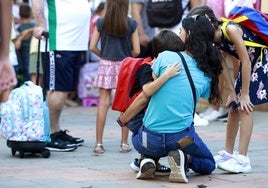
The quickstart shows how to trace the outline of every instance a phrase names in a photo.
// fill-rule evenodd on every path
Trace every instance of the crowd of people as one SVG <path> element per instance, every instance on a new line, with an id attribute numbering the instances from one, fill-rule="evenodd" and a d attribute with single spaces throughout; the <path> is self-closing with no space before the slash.
<path id="1" fill-rule="evenodd" d="M 41 59 L 43 64 L 41 84 L 45 91 L 49 109 L 50 119 L 51 142 L 46 147 L 52 151 L 73 151 L 83 144 L 85 139 L 71 136 L 68 131 L 62 129 L 60 118 L 66 101 L 71 94 L 77 90 L 79 71 L 85 60 L 84 55 L 90 50 L 92 56 L 98 60 L 98 71 L 93 85 L 99 89 L 99 101 L 96 117 L 96 140 L 93 152 L 100 155 L 105 153 L 103 138 L 107 115 L 112 101 L 112 90 L 117 88 L 118 76 L 122 62 L 126 57 L 143 58 L 152 57 L 152 66 L 144 65 L 136 73 L 136 93 L 137 89 L 142 91 L 127 110 L 119 116 L 118 122 L 122 127 L 122 134 L 119 152 L 124 153 L 132 151 L 128 141 L 129 129 L 132 133 L 131 140 L 134 147 L 141 157 L 131 162 L 131 167 L 138 172 L 137 179 L 153 179 L 158 172 L 163 172 L 168 175 L 171 182 L 188 182 L 187 172 L 190 168 L 194 173 L 205 174 L 210 174 L 217 168 L 232 173 L 247 173 L 252 172 L 248 151 L 253 128 L 253 116 L 254 106 L 268 102 L 267 98 L 259 97 L 259 85 L 262 84 L 264 90 L 268 89 L 268 77 L 263 70 L 268 63 L 265 58 L 260 58 L 266 49 L 262 47 L 252 47 L 244 45 L 243 39 L 266 45 L 262 39 L 250 30 L 232 21 L 225 26 L 219 19 L 227 14 L 223 8 L 226 2 L 222 0 L 220 6 L 213 1 L 193 0 L 183 0 L 183 5 L 188 7 L 184 13 L 182 21 L 172 28 L 153 28 L 149 26 L 146 14 L 146 7 L 148 0 L 108 0 L 100 4 L 93 14 L 89 1 L 60 0 L 56 1 L 35 0 L 22 2 L 14 1 L 13 5 L 17 5 L 18 15 L 12 14 L 12 2 L 8 0 L 1 0 L 0 8 L 0 99 L 7 98 L 6 93 L 17 86 L 18 74 L 17 63 L 23 72 L 23 81 L 31 80 L 35 82 L 36 77 L 35 66 L 37 51 L 37 41 L 41 40 Z M 227 117 L 225 148 L 213 156 L 209 148 L 195 130 L 195 126 L 205 125 L 223 116 Z M 195 112 L 196 104 L 201 98 L 206 99 L 211 106 L 205 111 L 199 114 Z M 241 1 L 237 0 L 235 5 L 252 6 L 256 5 L 256 0 Z M 234 75 L 230 74 L 226 63 L 226 56 L 232 60 L 234 68 Z M 163 166 L 158 162 L 161 157 L 167 157 L 170 167 Z M 17 62 L 11 63 L 10 46 L 16 52 Z M 223 87 L 227 88 L 228 93 L 227 98 L 223 99 Z M 238 149 L 234 148 L 237 135 L 239 135 Z M 46 31 L 49 33 L 48 45 L 44 39 Z M 251 79 L 252 74 L 258 74 L 258 81 Z M 260 60 L 263 66 L 256 66 Z M 190 75 L 185 71 L 189 69 Z M 229 8 L 234 5 L 229 3 Z"/>

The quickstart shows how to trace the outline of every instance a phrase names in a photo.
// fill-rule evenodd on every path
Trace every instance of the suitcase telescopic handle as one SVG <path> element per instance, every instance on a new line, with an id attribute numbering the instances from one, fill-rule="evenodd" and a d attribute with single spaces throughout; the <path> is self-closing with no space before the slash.
<path id="1" fill-rule="evenodd" d="M 37 61 L 37 67 L 36 74 L 37 74 L 36 78 L 36 82 L 37 86 L 39 83 L 39 79 L 40 65 L 40 40 L 41 40 L 40 38 L 38 42 L 38 46 Z M 45 31 L 44 32 L 43 30 L 42 35 L 45 39 L 45 52 L 47 52 L 48 41 L 49 33 Z"/>

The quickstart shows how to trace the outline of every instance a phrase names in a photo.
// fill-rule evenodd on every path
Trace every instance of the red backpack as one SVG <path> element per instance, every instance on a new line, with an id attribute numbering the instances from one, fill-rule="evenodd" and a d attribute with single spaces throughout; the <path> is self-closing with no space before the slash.
<path id="1" fill-rule="evenodd" d="M 122 112 L 125 112 L 128 107 L 134 100 L 137 97 L 141 91 L 136 93 L 135 95 L 130 98 L 129 96 L 131 92 L 135 82 L 135 76 L 137 71 L 140 66 L 146 63 L 150 65 L 152 65 L 152 60 L 150 57 L 143 59 L 145 58 L 138 58 L 128 57 L 123 60 L 118 76 L 118 81 L 116 90 L 112 106 L 112 109 L 115 110 Z"/>

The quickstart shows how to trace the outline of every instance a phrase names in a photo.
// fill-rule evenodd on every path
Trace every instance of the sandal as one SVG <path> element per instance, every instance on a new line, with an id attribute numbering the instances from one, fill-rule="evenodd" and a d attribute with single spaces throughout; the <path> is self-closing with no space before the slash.
<path id="1" fill-rule="evenodd" d="M 126 153 L 132 150 L 132 148 L 128 145 L 130 144 L 121 144 L 120 152 L 122 153 Z"/>
<path id="2" fill-rule="evenodd" d="M 99 154 L 105 153 L 104 152 L 104 148 L 102 144 L 96 144 L 94 151 L 94 153 Z"/>

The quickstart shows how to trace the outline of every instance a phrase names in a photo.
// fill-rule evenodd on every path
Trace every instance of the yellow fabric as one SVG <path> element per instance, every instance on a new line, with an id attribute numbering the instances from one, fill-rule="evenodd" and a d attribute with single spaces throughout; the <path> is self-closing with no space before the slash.
<path id="1" fill-rule="evenodd" d="M 228 35 L 226 30 L 227 24 L 231 21 L 237 23 L 239 23 L 248 19 L 246 16 L 241 16 L 232 20 L 225 18 L 222 17 L 221 20 L 223 23 L 221 28 L 225 37 L 230 41 L 230 39 Z M 268 48 L 268 46 L 254 42 L 250 41 L 245 41 L 244 39 L 244 44 L 247 46 L 255 47 Z"/>

